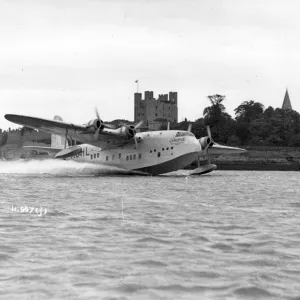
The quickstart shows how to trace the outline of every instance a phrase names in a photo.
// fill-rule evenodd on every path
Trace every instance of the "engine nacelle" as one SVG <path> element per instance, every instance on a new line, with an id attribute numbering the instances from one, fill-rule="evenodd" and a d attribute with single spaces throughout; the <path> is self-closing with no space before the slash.
<path id="1" fill-rule="evenodd" d="M 102 120 L 96 119 L 90 121 L 86 124 L 87 130 L 90 133 L 95 133 L 99 128 L 102 129 L 103 129 L 104 126 Z"/>
<path id="2" fill-rule="evenodd" d="M 121 136 L 122 136 L 128 139 L 134 137 L 136 133 L 136 129 L 135 131 L 134 126 L 129 125 L 125 125 L 121 127 Z"/>
<path id="3" fill-rule="evenodd" d="M 203 150 L 209 145 L 213 145 L 213 142 L 211 138 L 209 137 L 203 137 L 198 140 L 201 146 L 202 151 Z"/>

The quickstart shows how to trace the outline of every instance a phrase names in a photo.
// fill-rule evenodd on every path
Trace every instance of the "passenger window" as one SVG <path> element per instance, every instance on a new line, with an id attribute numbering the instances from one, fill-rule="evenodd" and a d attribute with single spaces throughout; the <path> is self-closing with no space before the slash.
<path id="1" fill-rule="evenodd" d="M 119 153 L 119 159 L 121 159 L 121 153 Z"/>
<path id="2" fill-rule="evenodd" d="M 166 149 L 167 150 L 169 150 L 168 146 Z"/>
<path id="3" fill-rule="evenodd" d="M 154 149 L 154 152 L 156 152 L 156 149 Z"/>
<path id="4" fill-rule="evenodd" d="M 133 159 L 135 160 L 136 159 L 136 155 L 134 153 Z"/>
<path id="5" fill-rule="evenodd" d="M 162 148 L 162 151 L 164 151 L 164 148 Z"/>
<path id="6" fill-rule="evenodd" d="M 170 148 L 173 149 L 173 147 Z"/>
<path id="7" fill-rule="evenodd" d="M 112 158 L 113 161 L 115 157 L 115 156 L 113 153 Z"/>
<path id="8" fill-rule="evenodd" d="M 99 153 L 97 153 L 97 158 L 99 158 Z"/>
<path id="9" fill-rule="evenodd" d="M 150 150 L 150 153 L 152 153 L 152 150 Z"/>
<path id="10" fill-rule="evenodd" d="M 159 151 L 158 153 L 158 157 L 162 156 L 161 155 Z"/>
<path id="11" fill-rule="evenodd" d="M 130 160 L 132 160 L 132 155 L 130 155 Z"/>
<path id="12" fill-rule="evenodd" d="M 140 152 L 139 154 L 139 159 L 143 158 L 142 157 L 142 154 Z"/>
<path id="13" fill-rule="evenodd" d="M 108 161 L 108 156 L 106 156 L 106 161 Z"/>
<path id="14" fill-rule="evenodd" d="M 90 155 L 90 158 L 93 159 L 93 155 Z"/>
<path id="15" fill-rule="evenodd" d="M 127 155 L 126 158 L 127 162 L 129 158 Z"/>
<path id="16" fill-rule="evenodd" d="M 94 154 L 94 159 L 96 159 L 96 154 Z"/>

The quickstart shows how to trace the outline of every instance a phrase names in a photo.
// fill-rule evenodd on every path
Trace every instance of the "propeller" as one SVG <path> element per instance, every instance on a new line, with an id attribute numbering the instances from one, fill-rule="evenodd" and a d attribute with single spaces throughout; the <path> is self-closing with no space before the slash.
<path id="1" fill-rule="evenodd" d="M 112 124 L 103 123 L 101 119 L 97 108 L 95 106 L 95 111 L 97 118 L 100 122 L 100 124 L 102 124 L 107 128 L 112 129 L 116 129 L 116 125 Z M 101 125 L 100 127 L 102 127 Z"/>
<path id="2" fill-rule="evenodd" d="M 134 139 L 136 147 L 137 149 L 138 145 L 138 142 L 136 136 L 136 129 L 140 128 L 144 122 L 145 121 L 141 120 L 134 126 L 135 135 L 134 133 Z"/>
<path id="3" fill-rule="evenodd" d="M 203 150 L 207 157 L 208 162 L 210 165 L 210 158 L 208 153 L 208 149 L 212 147 L 215 143 L 212 138 L 211 130 L 209 125 L 207 125 L 206 128 L 207 132 L 207 136 L 199 139 L 199 142 L 201 146 L 202 151 Z"/>
<path id="4" fill-rule="evenodd" d="M 210 127 L 208 124 L 206 127 L 209 138 L 212 139 Z"/>
<path id="5" fill-rule="evenodd" d="M 145 121 L 141 120 L 138 122 L 139 123 L 135 125 L 134 128 L 135 129 L 137 129 L 141 127 L 144 122 Z"/>
<path id="6" fill-rule="evenodd" d="M 209 146 L 208 144 L 206 151 L 209 165 L 211 163 L 210 158 L 210 156 L 208 154 L 208 148 L 212 146 L 214 143 L 213 138 L 212 140 L 211 130 L 209 125 L 206 126 L 208 136 L 210 139 L 210 141 Z"/>
<path id="7" fill-rule="evenodd" d="M 95 133 L 96 137 L 96 141 L 97 140 L 99 139 L 99 135 L 100 131 L 102 128 L 101 124 L 103 123 L 101 119 L 97 108 L 95 106 L 95 111 L 98 121 L 99 119 L 100 125 L 98 129 L 97 129 Z"/>
<path id="8" fill-rule="evenodd" d="M 101 121 L 98 111 L 97 107 L 95 107 L 95 112 L 98 120 L 101 122 Z"/>

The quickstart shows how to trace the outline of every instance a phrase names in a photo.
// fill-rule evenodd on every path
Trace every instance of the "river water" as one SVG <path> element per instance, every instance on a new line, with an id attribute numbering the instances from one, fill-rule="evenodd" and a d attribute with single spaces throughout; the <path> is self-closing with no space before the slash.
<path id="1" fill-rule="evenodd" d="M 187 299 L 300 299 L 300 172 L 218 171 L 202 176 L 189 178 L 187 170 L 156 177 L 136 176 L 120 171 L 87 164 L 79 164 L 74 162 L 45 160 L 26 162 L 0 162 L 0 299 Z"/>

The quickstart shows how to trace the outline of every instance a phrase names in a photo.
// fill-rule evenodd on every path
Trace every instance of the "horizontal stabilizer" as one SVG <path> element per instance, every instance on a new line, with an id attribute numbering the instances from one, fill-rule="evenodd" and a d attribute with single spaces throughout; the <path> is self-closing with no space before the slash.
<path id="1" fill-rule="evenodd" d="M 53 153 L 55 154 L 62 150 L 59 148 L 48 147 L 34 146 L 24 146 L 23 149 L 28 150 L 34 150 L 44 152 Z"/>
<path id="2" fill-rule="evenodd" d="M 65 158 L 78 155 L 79 154 L 82 152 L 82 148 L 79 146 L 74 146 L 70 147 L 66 149 L 61 150 L 60 148 L 60 152 L 58 152 L 55 156 L 55 158 Z"/>
<path id="3" fill-rule="evenodd" d="M 215 143 L 210 147 L 208 149 L 208 153 L 209 155 L 220 154 L 233 154 L 246 152 L 247 150 L 241 148 L 235 147 L 231 147 L 222 145 Z"/>

